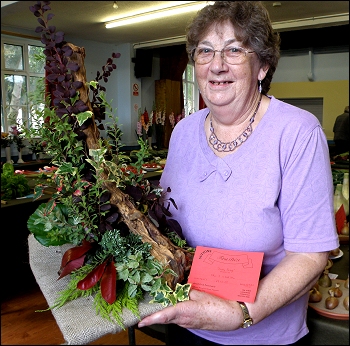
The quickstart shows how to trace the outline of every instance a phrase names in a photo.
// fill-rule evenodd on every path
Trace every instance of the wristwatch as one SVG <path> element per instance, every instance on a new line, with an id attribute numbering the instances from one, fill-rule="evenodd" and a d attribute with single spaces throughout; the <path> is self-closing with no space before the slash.
<path id="1" fill-rule="evenodd" d="M 253 321 L 249 314 L 249 312 L 245 303 L 243 302 L 239 302 L 238 300 L 238 303 L 240 306 L 242 310 L 243 314 L 243 323 L 241 324 L 241 328 L 246 328 L 250 327 L 253 323 Z"/>

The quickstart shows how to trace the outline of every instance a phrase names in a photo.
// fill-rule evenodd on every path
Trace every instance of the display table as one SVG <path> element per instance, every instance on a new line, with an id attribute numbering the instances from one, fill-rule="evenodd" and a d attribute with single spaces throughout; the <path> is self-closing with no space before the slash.
<path id="1" fill-rule="evenodd" d="M 307 316 L 307 324 L 310 331 L 306 338 L 306 343 L 310 345 L 349 345 L 349 320 L 339 320 L 322 316 L 309 306 Z M 349 269 L 349 244 L 342 244 L 339 248 L 343 251 L 343 255 L 341 258 L 332 260 L 333 264 L 329 271 L 331 273 L 338 274 L 338 279 L 344 280 L 348 277 Z"/>
<path id="2" fill-rule="evenodd" d="M 68 303 L 61 308 L 52 310 L 52 312 L 67 344 L 73 344 L 78 345 L 90 343 L 109 333 L 117 333 L 123 330 L 120 326 L 106 320 L 96 314 L 91 296 L 88 298 L 81 298 Z M 56 247 L 45 247 L 39 244 L 35 239 L 33 235 L 29 235 L 28 240 L 30 265 L 37 282 L 45 297 L 49 306 L 53 305 L 57 296 L 59 291 L 64 290 L 70 278 L 65 277 L 57 281 L 57 272 L 59 268 L 63 254 L 70 247 L 67 245 Z M 348 345 L 349 335 L 349 320 L 337 320 L 322 316 L 312 309 L 308 309 L 307 323 L 310 330 L 307 339 L 309 345 Z M 346 279 L 349 269 L 349 245 L 340 245 L 344 254 L 342 259 L 335 260 L 330 272 L 339 274 L 338 279 Z M 164 307 L 160 304 L 149 304 L 150 299 L 149 295 L 145 300 L 141 302 L 139 307 L 141 318 L 160 310 Z M 126 309 L 123 313 L 123 318 L 125 327 L 131 327 L 137 324 L 139 319 Z M 164 334 L 170 326 L 164 325 Z M 49 311 L 41 313 L 52 313 Z"/>
<path id="3" fill-rule="evenodd" d="M 97 315 L 91 297 L 75 299 L 74 300 L 57 309 L 40 313 L 53 314 L 67 344 L 72 345 L 85 345 L 100 338 L 105 335 L 110 333 L 114 334 L 124 330 L 117 324 L 111 322 Z M 37 282 L 49 306 L 53 306 L 59 292 L 65 289 L 69 281 L 69 277 L 65 277 L 59 280 L 57 272 L 60 267 L 62 257 L 64 253 L 70 246 L 45 247 L 35 240 L 34 235 L 28 236 L 29 258 L 30 266 Z M 139 305 L 140 316 L 143 318 L 163 308 L 162 304 L 150 304 L 151 297 L 147 296 Z M 139 319 L 128 310 L 124 308 L 123 315 L 123 319 L 125 327 L 130 327 L 138 323 Z M 48 307 L 43 305 L 42 310 Z"/>

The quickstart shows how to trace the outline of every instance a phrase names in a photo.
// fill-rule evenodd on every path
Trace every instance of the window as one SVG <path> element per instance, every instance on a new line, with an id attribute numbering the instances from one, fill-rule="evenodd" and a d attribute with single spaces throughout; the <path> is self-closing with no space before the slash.
<path id="1" fill-rule="evenodd" d="M 199 109 L 198 105 L 199 103 L 199 94 L 198 89 L 196 85 L 195 75 L 194 71 L 194 67 L 192 64 L 188 64 L 183 74 L 183 86 L 184 102 L 185 114 L 186 116 L 192 113 L 193 113 Z"/>
<path id="2" fill-rule="evenodd" d="M 39 126 L 33 123 L 30 114 L 30 95 L 36 88 L 38 81 L 44 79 L 44 71 L 45 61 L 43 52 L 44 48 L 39 41 L 15 38 L 2 36 L 2 57 L 1 76 L 2 80 L 1 95 L 1 132 L 9 132 L 11 125 L 18 124 L 28 126 Z M 35 104 L 36 107 L 44 107 L 44 95 L 42 95 L 42 104 Z"/>

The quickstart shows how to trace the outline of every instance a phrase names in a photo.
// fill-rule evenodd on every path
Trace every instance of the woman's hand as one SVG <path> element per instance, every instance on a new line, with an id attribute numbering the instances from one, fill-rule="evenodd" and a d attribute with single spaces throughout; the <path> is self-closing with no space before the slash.
<path id="1" fill-rule="evenodd" d="M 219 330 L 234 330 L 239 328 L 242 322 L 243 318 L 242 312 L 237 301 L 228 301 L 207 293 L 192 289 L 190 292 L 190 300 L 178 303 L 174 306 L 171 306 L 144 318 L 138 325 L 139 328 L 155 324 L 168 324 L 173 323 L 185 328 L 194 329 Z"/>

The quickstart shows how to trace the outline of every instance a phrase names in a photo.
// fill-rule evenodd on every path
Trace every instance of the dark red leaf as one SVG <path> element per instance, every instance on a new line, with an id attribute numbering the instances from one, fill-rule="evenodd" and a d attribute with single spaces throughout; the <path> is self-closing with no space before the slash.
<path id="1" fill-rule="evenodd" d="M 38 18 L 37 20 L 39 23 L 40 24 L 43 26 L 45 26 L 45 23 L 43 19 L 42 18 Z"/>
<path id="2" fill-rule="evenodd" d="M 178 208 L 175 202 L 172 198 L 169 198 L 169 199 L 172 203 L 175 208 L 178 209 Z"/>
<path id="3" fill-rule="evenodd" d="M 35 32 L 38 33 L 39 33 L 43 31 L 43 28 L 41 27 L 36 27 Z"/>
<path id="4" fill-rule="evenodd" d="M 105 204 L 101 206 L 100 209 L 102 211 L 106 211 L 110 209 L 111 209 L 111 204 Z"/>
<path id="5" fill-rule="evenodd" d="M 169 225 L 170 230 L 176 232 L 181 239 L 184 239 L 183 232 L 182 234 L 182 229 L 180 225 L 177 220 L 171 219 L 167 219 L 168 227 Z"/>
<path id="6" fill-rule="evenodd" d="M 161 206 L 163 213 L 167 216 L 172 216 L 172 215 L 168 210 L 168 209 L 163 206 Z"/>
<path id="7" fill-rule="evenodd" d="M 106 261 L 96 267 L 83 279 L 78 282 L 77 287 L 78 289 L 82 290 L 86 290 L 91 288 L 97 284 L 97 283 L 101 278 L 104 272 L 107 263 Z"/>
<path id="8" fill-rule="evenodd" d="M 119 215 L 118 212 L 115 212 L 106 219 L 107 222 L 112 223 L 116 221 Z"/>
<path id="9" fill-rule="evenodd" d="M 67 65 L 67 68 L 71 70 L 76 72 L 77 71 L 79 70 L 79 65 L 77 63 L 73 62 L 69 62 Z"/>
<path id="10" fill-rule="evenodd" d="M 104 203 L 110 200 L 111 196 L 111 193 L 109 191 L 105 191 L 100 197 L 100 203 Z"/>
<path id="11" fill-rule="evenodd" d="M 104 300 L 110 304 L 114 303 L 116 299 L 116 281 L 117 275 L 115 265 L 113 259 L 106 267 L 101 280 L 101 293 Z"/>
<path id="12" fill-rule="evenodd" d="M 59 273 L 60 274 L 58 280 L 65 276 L 69 274 L 73 271 L 79 268 L 83 265 L 85 257 L 85 253 L 84 255 L 76 259 L 71 261 L 65 266 L 64 265 L 63 270 L 61 266 L 61 269 Z"/>
<path id="13" fill-rule="evenodd" d="M 83 240 L 82 245 L 68 249 L 63 256 L 61 263 L 61 268 L 65 267 L 67 264 L 69 262 L 81 257 L 83 255 L 87 253 L 92 247 L 92 243 L 89 242 L 85 240 Z"/>
<path id="14" fill-rule="evenodd" d="M 82 87 L 83 85 L 84 84 L 80 81 L 74 81 L 72 84 L 72 86 L 76 89 L 78 89 Z"/>

